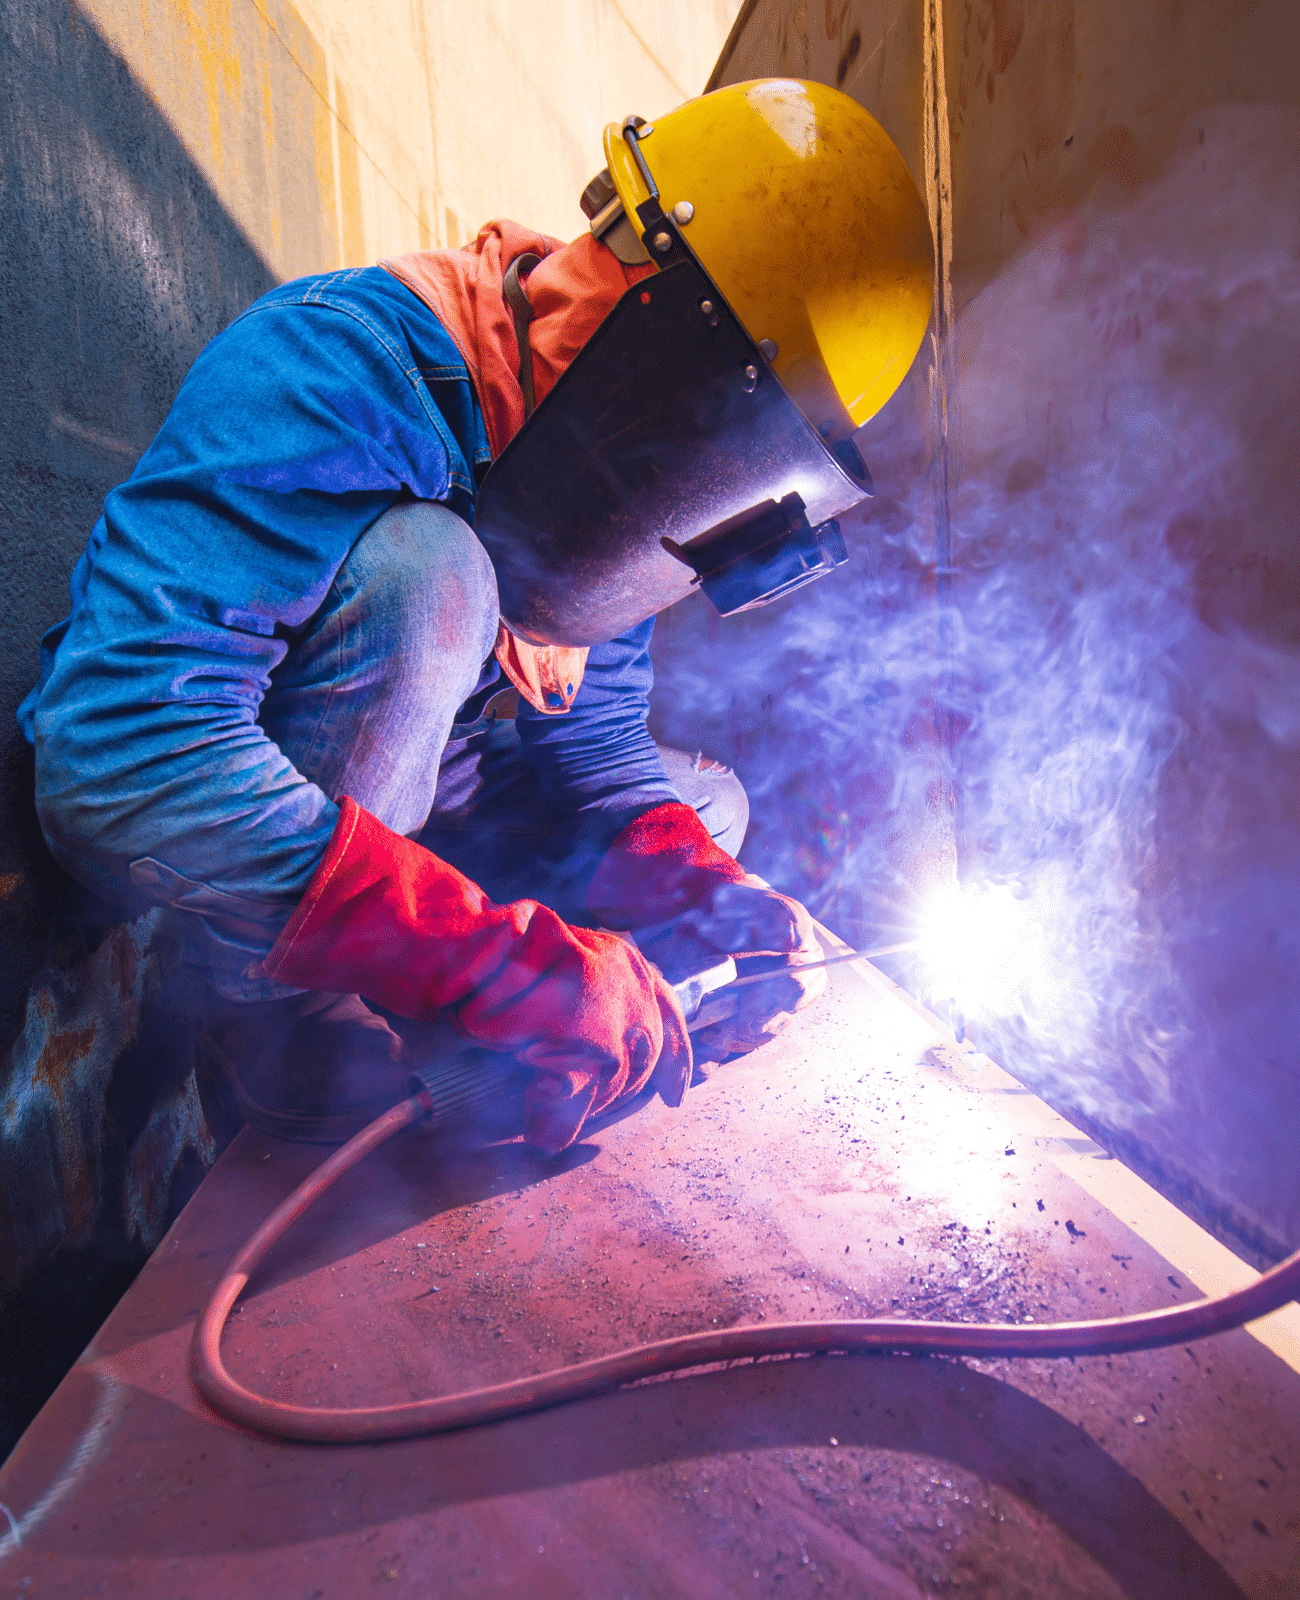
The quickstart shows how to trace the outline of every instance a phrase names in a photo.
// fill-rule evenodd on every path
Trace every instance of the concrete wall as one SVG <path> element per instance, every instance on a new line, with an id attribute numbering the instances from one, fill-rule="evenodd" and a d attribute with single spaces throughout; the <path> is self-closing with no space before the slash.
<path id="1" fill-rule="evenodd" d="M 531 7 L 498 0 L 470 7 L 447 0 L 388 0 L 368 7 L 332 0 L 106 0 L 86 0 L 85 16 L 153 99 L 233 220 L 280 279 L 340 265 L 367 265 L 385 253 L 466 242 L 489 216 L 509 215 L 567 239 L 583 225 L 576 198 L 599 165 L 602 126 L 639 106 L 663 109 L 701 91 L 737 6 L 729 0 L 653 5 L 644 0 L 555 0 Z"/>
<path id="2" fill-rule="evenodd" d="M 908 839 L 937 793 L 931 723 L 952 785 L 955 844 L 964 883 L 1001 886 L 983 905 L 969 959 L 950 985 L 981 1043 L 1248 1253 L 1300 1245 L 1300 1170 L 1297 1166 L 1300 841 L 1300 545 L 1296 541 L 1300 195 L 1295 179 L 1300 20 L 1281 0 L 1256 4 L 893 0 L 756 0 L 718 64 L 721 82 L 777 71 L 838 82 L 886 124 L 926 190 L 941 251 L 932 340 L 907 387 L 862 436 L 881 494 L 854 532 L 851 570 L 730 635 L 682 612 L 660 679 L 721 742 L 761 798 L 750 859 L 812 900 L 848 937 L 907 931 L 943 862 Z M 702 643 L 730 641 L 709 678 L 683 669 Z M 933 970 L 902 972 L 941 1004 Z"/>
<path id="3" fill-rule="evenodd" d="M 0 1451 L 71 1360 L 213 1156 L 191 1069 L 193 999 L 155 916 L 128 923 L 69 884 L 48 862 L 32 817 L 30 760 L 13 727 L 13 710 L 35 677 L 38 635 L 66 611 L 66 582 L 107 490 L 129 473 L 199 349 L 251 300 L 281 279 L 432 244 L 462 244 L 486 218 L 506 213 L 568 238 L 583 226 L 576 197 L 601 163 L 601 127 L 635 109 L 650 117 L 702 88 L 736 8 L 730 1 L 560 0 L 541 5 L 395 0 L 365 6 L 326 0 L 92 0 L 82 4 L 0 0 L 0 33 L 10 90 L 0 108 L 0 350 L 3 354 L 0 509 L 0 1111 Z"/>

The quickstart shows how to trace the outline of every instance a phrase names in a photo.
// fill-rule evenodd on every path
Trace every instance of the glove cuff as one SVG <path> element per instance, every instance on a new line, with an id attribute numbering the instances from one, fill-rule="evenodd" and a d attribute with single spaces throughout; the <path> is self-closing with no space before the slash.
<path id="1" fill-rule="evenodd" d="M 367 824 L 382 826 L 347 795 L 339 802 L 339 814 L 327 847 L 297 907 L 262 963 L 261 974 L 284 982 L 305 979 L 310 987 L 315 965 L 316 925 L 328 915 L 334 903 L 347 899 L 355 889 L 356 859 L 365 857 L 364 840 Z M 359 829 L 362 835 L 361 846 L 349 861 L 351 847 Z"/>
<path id="2" fill-rule="evenodd" d="M 665 922 L 702 903 L 718 884 L 744 882 L 747 874 L 737 861 L 715 843 L 692 806 L 673 801 L 656 807 L 634 820 L 614 840 L 597 869 L 586 895 L 586 908 L 607 927 L 623 929 L 645 928 Z"/>
<path id="3" fill-rule="evenodd" d="M 297 908 L 262 964 L 263 973 L 278 980 L 329 992 L 356 992 L 405 1016 L 418 1016 L 456 1001 L 501 965 L 513 943 L 523 936 L 537 907 L 532 901 L 497 908 L 475 883 L 423 847 L 395 833 L 345 795 L 331 840 Z"/>

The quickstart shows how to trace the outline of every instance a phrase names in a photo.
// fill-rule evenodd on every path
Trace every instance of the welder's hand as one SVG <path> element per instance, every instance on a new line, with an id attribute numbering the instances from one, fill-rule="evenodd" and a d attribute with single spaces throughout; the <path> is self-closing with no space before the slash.
<path id="1" fill-rule="evenodd" d="M 360 995 L 399 1015 L 423 1021 L 448 1017 L 475 1042 L 514 1055 L 534 1073 L 525 1095 L 528 1140 L 551 1154 L 574 1142 L 586 1118 L 631 1097 L 651 1082 L 668 1104 L 679 1104 L 692 1072 L 691 1046 L 679 1004 L 663 977 L 628 943 L 608 933 L 571 927 L 533 900 L 498 907 L 477 886 L 431 852 L 392 831 L 345 796 L 332 840 L 299 906 L 263 965 L 267 976 L 302 987 Z"/>
<path id="2" fill-rule="evenodd" d="M 670 928 L 641 944 L 647 956 L 669 974 L 701 970 L 727 954 L 735 956 L 738 978 L 765 972 L 780 972 L 767 982 L 735 990 L 736 1013 L 699 1033 L 696 1040 L 698 1054 L 716 1057 L 751 1051 L 783 1031 L 798 1011 L 813 1003 L 827 988 L 827 973 L 823 967 L 801 974 L 800 965 L 824 959 L 810 915 L 801 904 L 767 887 L 759 880 L 748 876 L 743 882 L 718 884 L 702 904 L 683 914 Z"/>
<path id="3" fill-rule="evenodd" d="M 470 1035 L 497 1048 L 512 1049 L 535 1073 L 525 1093 L 528 1141 L 551 1154 L 572 1144 L 587 1119 L 631 1098 L 650 1083 L 670 1107 L 680 1104 L 691 1077 L 693 1057 L 686 1023 L 674 992 L 654 966 L 614 935 L 570 927 L 540 906 L 531 919 L 554 918 L 541 942 L 551 945 L 552 962 L 522 1000 L 504 1008 L 486 991 L 458 1010 L 458 1020 Z"/>
<path id="4" fill-rule="evenodd" d="M 802 906 L 747 875 L 737 861 L 715 843 L 691 806 L 670 802 L 643 814 L 616 837 L 594 875 L 586 904 L 605 925 L 638 930 L 638 944 L 672 982 L 715 963 L 723 955 L 735 955 L 739 976 L 780 968 L 784 976 L 736 991 L 736 1015 L 700 1033 L 699 1047 L 714 1056 L 751 1050 L 781 1031 L 795 1012 L 814 1001 L 827 987 L 824 969 L 799 976 L 798 965 L 823 959 L 810 916 Z"/>

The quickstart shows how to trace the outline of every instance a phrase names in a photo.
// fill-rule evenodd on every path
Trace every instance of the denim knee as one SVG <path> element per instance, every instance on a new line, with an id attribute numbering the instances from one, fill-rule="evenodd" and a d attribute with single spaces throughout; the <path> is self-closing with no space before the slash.
<path id="1" fill-rule="evenodd" d="M 263 703 L 259 721 L 297 770 L 336 801 L 346 793 L 396 831 L 408 834 L 424 823 L 435 793 L 439 759 L 456 711 L 473 691 L 497 635 L 496 579 L 487 554 L 467 524 L 441 504 L 407 501 L 391 508 L 358 541 L 339 570 L 325 602 L 305 634 L 292 645 Z"/>
<path id="2" fill-rule="evenodd" d="M 494 646 L 498 625 L 497 586 L 489 556 L 469 526 L 446 506 L 421 500 L 396 504 L 370 527 L 350 553 L 336 580 L 336 591 L 360 599 L 367 617 L 376 625 L 367 630 L 374 667 L 396 683 L 408 678 L 422 684 L 433 671 L 441 684 L 455 680 L 466 685 L 456 704 L 471 693 L 480 668 Z"/>
<path id="3" fill-rule="evenodd" d="M 738 855 L 747 831 L 750 809 L 747 793 L 735 773 L 698 752 L 693 754 L 660 744 L 659 751 L 667 777 L 684 801 L 695 809 L 715 842 L 732 856 Z"/>

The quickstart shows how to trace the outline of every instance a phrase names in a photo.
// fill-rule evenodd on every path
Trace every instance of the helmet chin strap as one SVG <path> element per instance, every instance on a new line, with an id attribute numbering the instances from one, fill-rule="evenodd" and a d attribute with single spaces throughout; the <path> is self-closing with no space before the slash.
<path id="1" fill-rule="evenodd" d="M 519 356 L 519 381 L 523 397 L 525 421 L 535 409 L 535 394 L 533 360 L 529 336 L 529 325 L 535 314 L 520 277 L 540 264 L 541 256 L 525 252 L 514 259 L 504 275 L 502 286 L 503 296 L 513 316 Z"/>

